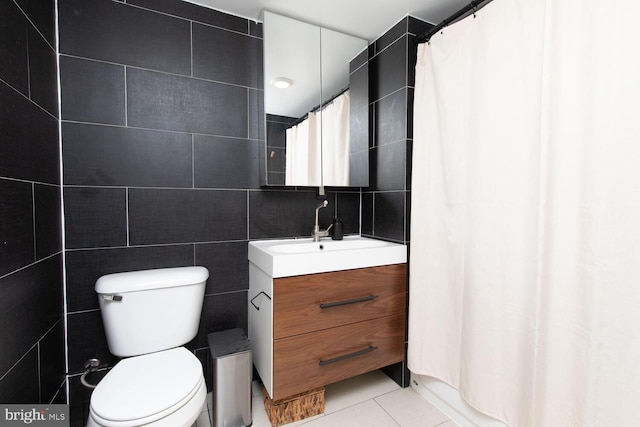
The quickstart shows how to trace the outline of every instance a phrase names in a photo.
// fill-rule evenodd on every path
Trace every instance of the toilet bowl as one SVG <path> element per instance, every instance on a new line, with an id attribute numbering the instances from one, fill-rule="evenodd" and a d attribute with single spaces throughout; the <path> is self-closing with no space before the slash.
<path id="1" fill-rule="evenodd" d="M 188 350 L 181 346 L 192 340 L 197 335 L 208 272 L 207 268 L 195 266 L 158 269 L 109 274 L 98 279 L 95 286 L 101 311 L 108 346 L 111 353 L 122 358 L 98 384 L 92 393 L 87 427 L 131 427 L 138 426 L 169 427 L 191 427 L 202 410 L 206 399 L 206 386 L 200 361 Z"/>
<path id="2" fill-rule="evenodd" d="M 87 427 L 131 427 L 135 426 L 172 427 L 190 427 L 195 421 L 202 410 L 206 399 L 206 387 L 200 362 L 193 354 L 183 347 L 124 359 L 111 370 L 96 387 L 91 397 L 90 412 Z"/>

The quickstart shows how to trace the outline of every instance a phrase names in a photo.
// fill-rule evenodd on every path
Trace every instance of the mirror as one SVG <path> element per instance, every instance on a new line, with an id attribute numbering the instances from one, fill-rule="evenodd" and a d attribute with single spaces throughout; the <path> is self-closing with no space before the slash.
<path id="1" fill-rule="evenodd" d="M 367 44 L 365 40 L 269 12 L 264 12 L 265 103 L 266 123 L 266 138 L 263 166 L 263 184 L 320 187 L 368 186 L 368 60 Z"/>

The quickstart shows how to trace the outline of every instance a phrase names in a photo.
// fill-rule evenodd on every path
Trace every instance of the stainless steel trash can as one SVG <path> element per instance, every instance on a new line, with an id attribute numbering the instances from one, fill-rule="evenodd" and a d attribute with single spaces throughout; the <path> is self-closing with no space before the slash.
<path id="1" fill-rule="evenodd" d="M 213 363 L 213 384 L 211 409 L 212 427 L 243 427 L 252 425 L 252 415 L 251 410 L 252 400 L 251 396 L 252 362 L 250 343 L 243 330 L 239 328 L 208 334 L 208 341 Z"/>

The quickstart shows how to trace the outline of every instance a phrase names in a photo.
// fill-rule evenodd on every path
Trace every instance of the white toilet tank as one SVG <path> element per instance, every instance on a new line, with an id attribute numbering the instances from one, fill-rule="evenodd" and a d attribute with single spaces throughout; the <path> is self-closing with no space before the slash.
<path id="1" fill-rule="evenodd" d="M 210 273 L 203 267 L 179 267 L 110 274 L 101 277 L 96 281 L 95 289 L 97 293 L 109 349 L 112 354 L 123 357 L 145 354 L 181 346 L 194 338 L 197 334 L 202 308 L 206 281 Z"/>

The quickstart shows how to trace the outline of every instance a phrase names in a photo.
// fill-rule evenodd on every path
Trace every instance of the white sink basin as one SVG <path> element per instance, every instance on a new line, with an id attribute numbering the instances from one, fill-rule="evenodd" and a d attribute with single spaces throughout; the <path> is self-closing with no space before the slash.
<path id="1" fill-rule="evenodd" d="M 249 242 L 249 261 L 272 277 L 282 277 L 325 272 L 403 263 L 407 260 L 406 246 L 399 244 L 357 236 L 347 236 L 344 240 L 336 241 L 328 239 L 314 242 L 310 239 L 297 239 L 254 241 Z"/>

